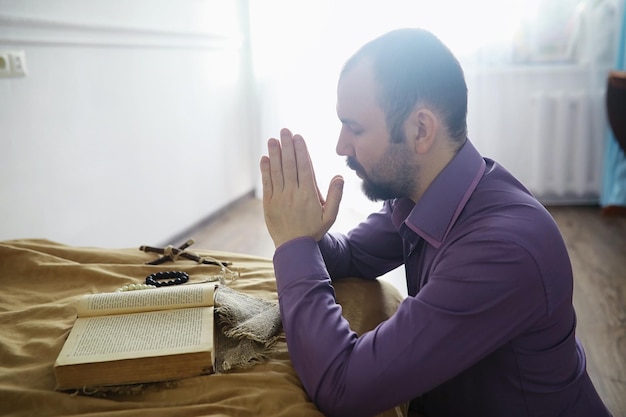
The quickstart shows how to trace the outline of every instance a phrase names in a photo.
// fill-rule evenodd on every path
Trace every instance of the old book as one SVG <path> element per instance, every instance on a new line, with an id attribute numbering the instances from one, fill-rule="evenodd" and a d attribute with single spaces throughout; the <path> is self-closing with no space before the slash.
<path id="1" fill-rule="evenodd" d="M 77 307 L 77 318 L 54 365 L 58 390 L 114 385 L 119 385 L 172 380 L 212 373 L 214 369 L 214 315 L 213 306 L 215 283 L 166 287 L 158 289 L 92 294 L 81 297 Z"/>

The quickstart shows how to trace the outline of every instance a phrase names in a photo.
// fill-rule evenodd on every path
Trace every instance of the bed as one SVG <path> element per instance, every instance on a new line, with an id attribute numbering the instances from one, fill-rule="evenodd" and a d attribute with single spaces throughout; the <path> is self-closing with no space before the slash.
<path id="1" fill-rule="evenodd" d="M 146 265 L 158 255 L 133 248 L 110 249 L 68 246 L 54 241 L 29 239 L 0 242 L 0 414 L 7 416 L 229 416 L 323 416 L 307 396 L 291 364 L 284 336 L 281 332 L 267 359 L 250 367 L 237 369 L 224 373 L 189 378 L 167 384 L 148 384 L 133 392 L 109 392 L 99 395 L 56 391 L 53 364 L 76 318 L 74 306 L 79 296 L 89 293 L 106 292 L 131 283 L 140 283 L 147 275 L 172 265 Z M 345 279 L 335 284 L 337 299 L 355 332 L 361 333 L 371 329 L 394 313 L 402 298 L 393 286 L 383 281 L 368 282 L 356 279 Z M 275 302 L 277 298 L 271 260 L 244 254 L 196 250 L 201 254 L 232 263 L 231 268 L 239 271 L 241 277 L 228 283 L 229 287 L 256 298 Z M 189 259 L 176 259 L 175 267 L 188 273 L 192 277 L 209 273 L 214 266 L 201 264 Z M 386 411 L 380 416 L 405 416 L 407 412 L 405 405 Z"/>

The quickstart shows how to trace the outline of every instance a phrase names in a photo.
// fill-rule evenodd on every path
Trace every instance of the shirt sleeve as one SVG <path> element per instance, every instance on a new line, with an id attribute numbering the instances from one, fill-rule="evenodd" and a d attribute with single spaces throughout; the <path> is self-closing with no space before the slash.
<path id="1" fill-rule="evenodd" d="M 321 253 L 331 278 L 356 277 L 374 279 L 400 266 L 403 262 L 403 243 L 396 229 L 391 220 L 391 207 L 389 202 L 385 202 L 383 208 L 378 212 L 369 215 L 367 219 L 352 230 L 346 235 L 338 233 L 328 233 L 318 242 Z"/>
<path id="2" fill-rule="evenodd" d="M 514 243 L 489 240 L 459 243 L 444 253 L 430 275 L 429 281 L 415 297 L 409 297 L 402 302 L 396 314 L 373 330 L 358 337 L 343 317 L 341 307 L 336 304 L 332 285 L 317 243 L 311 238 L 300 238 L 286 243 L 277 249 L 274 260 L 282 319 L 292 362 L 306 390 L 318 407 L 327 415 L 374 415 L 428 391 L 466 369 L 504 344 L 546 313 L 543 289 L 538 268 L 529 253 Z"/>

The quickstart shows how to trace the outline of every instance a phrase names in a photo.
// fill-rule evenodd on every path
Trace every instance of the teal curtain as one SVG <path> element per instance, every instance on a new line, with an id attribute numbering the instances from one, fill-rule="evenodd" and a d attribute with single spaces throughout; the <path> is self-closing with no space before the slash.
<path id="1" fill-rule="evenodd" d="M 612 131 L 609 129 L 606 139 L 606 143 L 604 161 L 604 169 L 603 184 L 600 201 L 602 207 L 613 206 L 619 206 L 626 207 L 626 157 L 620 147 Z M 622 7 L 623 13 L 616 57 L 616 70 L 621 70 L 626 71 L 626 7 Z"/>

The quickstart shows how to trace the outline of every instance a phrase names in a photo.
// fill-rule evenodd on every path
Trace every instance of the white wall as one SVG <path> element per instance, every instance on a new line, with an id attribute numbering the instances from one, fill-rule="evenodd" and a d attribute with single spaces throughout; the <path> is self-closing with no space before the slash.
<path id="1" fill-rule="evenodd" d="M 132 247 L 144 244 L 159 244 L 180 233 L 256 187 L 259 148 L 248 50 L 247 1 L 105 0 L 30 0 L 16 1 L 0 0 L 0 50 L 24 50 L 29 74 L 23 78 L 0 78 L 0 240 L 20 238 L 45 238 L 73 245 Z"/>
<path id="2" fill-rule="evenodd" d="M 319 184 L 324 193 L 333 174 L 342 174 L 347 178 L 339 217 L 353 213 L 362 217 L 381 205 L 368 202 L 360 190 L 360 181 L 334 152 L 340 125 L 335 113 L 336 87 L 339 73 L 345 60 L 364 43 L 394 28 L 418 26 L 431 30 L 445 42 L 459 59 L 464 69 L 469 90 L 468 117 L 469 136 L 482 154 L 501 163 L 522 181 L 542 202 L 552 204 L 582 204 L 597 203 L 601 186 L 602 160 L 606 123 L 602 99 L 608 70 L 612 64 L 613 46 L 621 0 L 553 0 L 540 2 L 483 0 L 472 2 L 461 0 L 430 1 L 390 0 L 386 2 L 363 0 L 300 0 L 256 0 L 251 3 L 255 69 L 263 82 L 261 125 L 263 136 L 276 133 L 281 126 L 288 126 L 307 139 Z M 545 97 L 561 97 L 554 116 L 542 111 Z M 553 11 L 545 14 L 533 9 L 540 5 Z M 273 11 L 279 8 L 292 18 L 288 19 Z M 561 15 L 573 19 L 565 25 Z M 578 30 L 568 32 L 574 21 Z M 457 11 L 452 17 L 447 11 L 453 9 Z"/>

